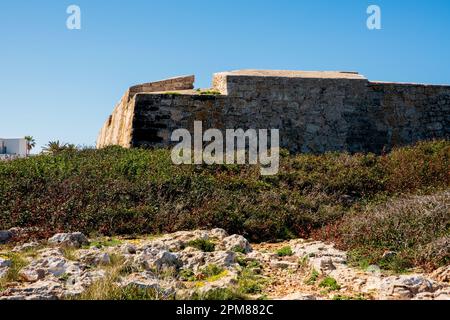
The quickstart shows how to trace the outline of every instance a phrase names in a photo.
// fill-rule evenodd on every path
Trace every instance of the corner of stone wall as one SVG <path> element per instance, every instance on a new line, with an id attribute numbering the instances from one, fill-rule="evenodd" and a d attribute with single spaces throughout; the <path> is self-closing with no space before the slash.
<path id="1" fill-rule="evenodd" d="M 112 113 L 105 122 L 97 138 L 96 147 L 98 149 L 113 145 L 118 145 L 126 148 L 130 148 L 132 125 L 134 114 L 134 96 L 130 96 L 130 90 L 127 90 L 117 105 Z"/>
<path id="2" fill-rule="evenodd" d="M 212 85 L 213 89 L 219 92 L 223 95 L 228 95 L 228 75 L 226 72 L 223 72 L 219 73 L 215 73 L 213 76 Z"/>
<path id="3" fill-rule="evenodd" d="M 129 100 L 135 95 L 139 93 L 148 93 L 164 91 L 190 90 L 194 88 L 195 77 L 193 74 L 188 76 L 183 76 L 171 78 L 164 80 L 153 82 L 136 85 L 129 88 L 129 94 L 128 98 Z"/>
<path id="4" fill-rule="evenodd" d="M 122 97 L 112 113 L 108 118 L 101 129 L 97 139 L 96 146 L 98 148 L 103 148 L 112 145 L 119 145 L 126 148 L 131 147 L 132 131 L 132 124 L 134 117 L 135 96 L 140 93 L 148 93 L 164 91 L 190 90 L 194 88 L 195 76 L 193 75 L 177 77 L 164 80 L 136 85 L 129 88 Z"/>

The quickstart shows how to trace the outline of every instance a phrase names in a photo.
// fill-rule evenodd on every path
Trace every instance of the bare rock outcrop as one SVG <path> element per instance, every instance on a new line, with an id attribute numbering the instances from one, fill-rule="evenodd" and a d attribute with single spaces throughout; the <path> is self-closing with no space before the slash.
<path id="1" fill-rule="evenodd" d="M 331 244 L 299 239 L 277 244 L 249 244 L 248 240 L 238 235 L 228 235 L 223 229 L 206 230 L 186 231 L 151 238 L 147 237 L 118 239 L 114 241 L 103 241 L 97 238 L 91 247 L 87 238 L 80 233 L 57 234 L 47 242 L 20 246 L 6 251 L 0 247 L 0 278 L 5 279 L 0 294 L 0 300 L 43 300 L 76 298 L 88 293 L 93 284 L 102 282 L 101 288 L 135 288 L 148 293 L 154 299 L 176 299 L 216 297 L 217 292 L 224 294 L 246 294 L 255 299 L 262 296 L 271 299 L 298 300 L 316 300 L 338 298 L 390 299 L 401 300 L 450 300 L 450 286 L 448 282 L 448 266 L 437 270 L 432 275 L 418 274 L 388 275 L 375 265 L 366 270 L 355 269 L 347 265 L 347 253 L 337 249 Z M 8 273 L 11 268 L 15 269 L 15 273 Z"/>

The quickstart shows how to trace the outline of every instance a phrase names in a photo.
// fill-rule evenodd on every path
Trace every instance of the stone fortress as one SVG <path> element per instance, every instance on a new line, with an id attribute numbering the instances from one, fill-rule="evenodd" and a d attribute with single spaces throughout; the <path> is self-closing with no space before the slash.
<path id="1" fill-rule="evenodd" d="M 422 140 L 450 138 L 450 86 L 380 82 L 372 82 L 356 72 L 322 72 L 259 70 L 242 70 L 230 72 L 215 73 L 213 77 L 212 90 L 194 90 L 194 76 L 181 77 L 134 86 L 128 89 L 102 128 L 97 141 L 98 149 L 114 144 L 126 147 L 155 147 L 172 145 L 171 135 L 174 130 L 184 128 L 193 132 L 194 121 L 203 121 L 203 131 L 209 128 L 226 129 L 280 129 L 280 146 L 293 152 L 320 153 L 331 151 L 366 152 L 382 153 L 396 146 L 403 146 Z"/>

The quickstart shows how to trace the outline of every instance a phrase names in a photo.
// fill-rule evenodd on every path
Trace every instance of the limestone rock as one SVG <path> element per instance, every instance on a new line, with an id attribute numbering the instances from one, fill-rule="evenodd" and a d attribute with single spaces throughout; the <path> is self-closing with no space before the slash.
<path id="1" fill-rule="evenodd" d="M 0 233 L 0 244 L 4 244 L 8 242 L 12 239 L 13 235 L 14 234 L 10 231 L 6 230 L 1 230 Z"/>
<path id="2" fill-rule="evenodd" d="M 53 255 L 47 256 L 43 255 L 38 259 L 31 262 L 30 264 L 20 271 L 20 276 L 26 281 L 34 282 L 40 280 L 44 278 L 48 275 L 52 275 L 55 277 L 60 277 L 64 275 L 80 274 L 81 270 L 80 264 L 76 262 L 68 261 L 61 256 Z"/>
<path id="3" fill-rule="evenodd" d="M 76 248 L 80 248 L 84 245 L 88 245 L 90 243 L 89 242 L 86 236 L 80 232 L 76 232 L 74 233 L 60 233 L 55 235 L 49 239 L 47 240 L 51 244 L 55 244 L 63 246 L 73 247 Z"/>
<path id="4" fill-rule="evenodd" d="M 403 300 L 412 298 L 418 294 L 425 293 L 432 293 L 440 289 L 440 286 L 432 281 L 423 277 L 419 275 L 402 275 L 398 276 L 394 276 L 388 277 L 382 280 L 380 287 L 380 296 L 387 299 L 391 298 L 395 299 L 399 299 Z"/>
<path id="5" fill-rule="evenodd" d="M 94 270 L 85 272 L 81 274 L 76 274 L 69 277 L 65 283 L 66 287 L 64 294 L 67 297 L 77 296 L 87 289 L 91 285 L 95 282 L 100 280 L 107 276 L 105 270 L 98 269 L 100 270 Z"/>
<path id="6" fill-rule="evenodd" d="M 434 300 L 434 294 L 429 292 L 424 292 L 416 295 L 412 300 Z"/>
<path id="7" fill-rule="evenodd" d="M 132 255 L 136 254 L 137 250 L 136 246 L 131 244 L 126 244 L 122 246 L 122 251 L 124 254 L 128 254 Z"/>
<path id="8" fill-rule="evenodd" d="M 177 252 L 182 250 L 186 247 L 188 242 L 199 239 L 205 240 L 209 240 L 209 235 L 207 231 L 199 230 L 193 231 L 181 231 L 166 235 L 162 237 L 148 243 L 146 247 L 151 247 L 163 250 Z"/>
<path id="9" fill-rule="evenodd" d="M 450 288 L 447 287 L 439 290 L 434 293 L 434 300 L 450 300 Z"/>
<path id="10" fill-rule="evenodd" d="M 3 267 L 5 268 L 0 268 L 0 279 L 6 276 L 9 268 L 7 267 Z"/>
<path id="11" fill-rule="evenodd" d="M 442 282 L 450 283 L 450 265 L 449 265 L 436 269 L 431 275 L 431 277 L 437 281 Z"/>
<path id="12" fill-rule="evenodd" d="M 275 260 L 270 262 L 270 266 L 273 268 L 280 269 L 294 269 L 294 270 L 298 268 L 298 264 L 297 263 L 281 260 Z"/>
<path id="13" fill-rule="evenodd" d="M 0 257 L 0 279 L 4 277 L 7 273 L 10 266 L 11 268 L 12 262 L 12 261 L 8 259 L 5 259 Z"/>
<path id="14" fill-rule="evenodd" d="M 214 251 L 216 252 L 207 253 L 205 256 L 205 264 L 214 264 L 220 267 L 228 267 L 232 266 L 237 263 L 236 262 L 236 253 L 232 251 Z"/>
<path id="15" fill-rule="evenodd" d="M 227 275 L 213 282 L 208 282 L 203 285 L 205 286 L 202 286 L 193 290 L 191 290 L 191 294 L 195 294 L 204 295 L 211 292 L 215 290 L 229 288 L 237 284 L 237 279 L 236 281 L 237 274 L 233 272 L 229 272 Z"/>
<path id="16" fill-rule="evenodd" d="M 190 270 L 197 271 L 203 264 L 204 266 L 205 262 L 206 253 L 203 252 L 192 247 L 187 247 L 186 249 L 179 253 L 179 257 L 182 262 L 183 266 L 183 268 L 188 269 L 192 269 Z"/>
<path id="17" fill-rule="evenodd" d="M 171 280 L 163 279 L 157 277 L 151 272 L 145 271 L 143 272 L 129 275 L 125 278 L 120 281 L 119 285 L 122 287 L 136 287 L 140 289 L 146 290 L 150 290 L 149 294 L 153 294 L 155 299 L 165 299 L 175 295 L 176 294 L 177 286 L 175 280 Z"/>
<path id="18" fill-rule="evenodd" d="M 0 256 L 0 268 L 5 268 L 10 267 L 12 263 L 11 260 L 5 258 L 1 258 Z"/>
<path id="19" fill-rule="evenodd" d="M 241 250 L 245 253 L 248 253 L 252 251 L 252 247 L 251 246 L 247 239 L 240 235 L 232 235 L 223 239 L 223 243 L 226 250 Z"/>
<path id="20" fill-rule="evenodd" d="M 293 249 L 294 255 L 298 256 L 301 259 L 307 259 L 312 268 L 318 271 L 326 274 L 338 268 L 346 267 L 347 256 L 345 252 L 335 249 L 334 245 L 326 244 L 322 242 L 315 241 L 313 242 L 304 242 L 293 245 Z"/>
<path id="21" fill-rule="evenodd" d="M 168 251 L 155 249 L 156 248 L 147 248 L 137 259 L 141 263 L 146 270 L 160 270 L 170 268 L 178 268 L 182 266 L 182 262 L 179 259 L 177 255 Z"/>
<path id="22" fill-rule="evenodd" d="M 12 251 L 15 252 L 19 252 L 28 251 L 39 247 L 41 245 L 37 242 L 29 242 L 27 243 L 23 243 L 25 244 L 15 246 Z"/>
<path id="23" fill-rule="evenodd" d="M 251 260 L 260 261 L 269 262 L 278 258 L 278 256 L 276 253 L 264 252 L 256 251 L 252 251 L 246 255 L 246 258 Z"/>
<path id="24" fill-rule="evenodd" d="M 280 300 L 293 300 L 298 301 L 303 300 L 301 301 L 312 300 L 316 300 L 318 299 L 314 296 L 310 294 L 295 292 L 297 293 L 293 293 L 279 299 Z"/>
<path id="25" fill-rule="evenodd" d="M 80 254 L 80 261 L 85 264 L 89 266 L 109 265 L 111 262 L 111 258 L 109 254 L 105 252 L 101 252 L 101 251 L 97 249 L 98 250 L 93 249 L 95 250 L 88 250 L 87 252 L 81 253 Z"/>
<path id="26" fill-rule="evenodd" d="M 381 268 L 379 266 L 375 265 L 369 265 L 366 270 L 368 272 L 373 274 L 380 275 L 381 273 Z"/>
<path id="27" fill-rule="evenodd" d="M 134 279 L 128 279 L 123 286 L 126 287 L 136 287 L 142 289 L 148 290 L 150 289 L 158 291 L 162 290 L 161 289 L 160 285 L 158 280 L 152 280 Z"/>
<path id="28" fill-rule="evenodd" d="M 33 248 L 33 255 L 22 255 L 27 261 L 27 265 L 21 269 L 19 282 L 10 282 L 0 294 L 0 299 L 16 300 L 49 299 L 61 299 L 79 296 L 95 282 L 110 276 L 111 268 L 105 266 L 111 263 L 111 255 L 121 255 L 125 258 L 118 261 L 127 272 L 114 277 L 115 285 L 122 287 L 134 286 L 148 291 L 155 298 L 183 298 L 202 297 L 220 288 L 236 289 L 238 277 L 245 275 L 242 271 L 251 272 L 253 278 L 266 282 L 262 293 L 272 299 L 298 300 L 330 299 L 336 294 L 352 297 L 359 293 L 368 298 L 379 299 L 450 300 L 450 286 L 444 282 L 448 279 L 449 267 L 439 268 L 429 277 L 422 274 L 413 275 L 387 276 L 377 265 L 363 271 L 346 265 L 346 252 L 338 250 L 332 245 L 317 241 L 293 240 L 284 244 L 268 244 L 255 245 L 256 250 L 245 253 L 239 252 L 252 250 L 246 238 L 236 235 L 228 236 L 221 228 L 208 231 L 200 230 L 173 233 L 154 239 L 123 240 L 123 245 L 97 248 L 70 250 L 64 248 L 39 244 L 39 248 L 35 248 L 36 244 L 31 243 L 16 247 L 16 253 Z M 324 293 L 317 285 L 326 275 L 335 278 L 341 287 L 339 292 Z M 216 244 L 216 251 L 204 252 L 186 244 L 195 239 L 211 240 Z M 74 240 L 69 234 L 56 235 L 53 243 L 74 246 L 80 245 L 83 241 Z M 7 251 L 0 258 L 0 277 L 5 276 L 12 264 Z M 220 268 L 220 273 L 206 279 L 199 271 L 212 264 Z M 275 251 L 283 245 L 288 245 L 293 249 L 294 255 L 280 258 Z M 312 286 L 304 283 L 311 277 L 313 268 L 323 273 Z M 236 245 L 245 250 L 233 250 Z"/>
<path id="29" fill-rule="evenodd" d="M 3 296 L 0 297 L 0 300 L 55 300 L 61 297 L 63 293 L 63 286 L 58 282 L 54 280 L 47 280 L 43 281 L 39 281 L 35 283 L 21 287 L 7 289 Z"/>
<path id="30" fill-rule="evenodd" d="M 20 273 L 20 276 L 24 281 L 29 282 L 36 282 L 36 281 L 44 279 L 47 274 L 48 274 L 46 270 L 42 269 L 34 269 L 28 268 L 24 270 L 23 269 Z"/>
<path id="31" fill-rule="evenodd" d="M 320 259 L 319 258 L 320 264 L 320 270 L 323 271 L 327 272 L 325 271 L 335 270 L 336 268 L 334 264 L 333 263 L 333 259 L 329 257 L 325 257 Z"/>
<path id="32" fill-rule="evenodd" d="M 209 235 L 211 238 L 215 238 L 222 241 L 224 239 L 228 236 L 227 232 L 225 230 L 218 228 L 214 228 L 216 229 L 212 229 L 209 233 Z"/>

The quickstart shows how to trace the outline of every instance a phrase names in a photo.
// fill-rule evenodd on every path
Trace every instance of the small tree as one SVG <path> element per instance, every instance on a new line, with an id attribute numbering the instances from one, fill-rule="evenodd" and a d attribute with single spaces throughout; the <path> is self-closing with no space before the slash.
<path id="1" fill-rule="evenodd" d="M 54 141 L 47 142 L 49 143 L 43 147 L 43 152 L 46 153 L 54 154 L 59 152 L 63 150 L 65 144 L 62 143 L 58 140 Z"/>
<path id="2" fill-rule="evenodd" d="M 77 150 L 77 148 L 74 144 L 70 144 L 62 142 L 58 140 L 54 141 L 51 141 L 43 148 L 43 152 L 46 153 L 52 154 L 56 154 L 63 151 L 73 151 Z"/>
<path id="3" fill-rule="evenodd" d="M 34 138 L 31 136 L 25 136 L 24 140 L 25 138 L 27 145 L 27 151 L 26 149 L 27 154 L 26 155 L 28 156 L 33 148 L 36 146 L 36 142 Z"/>

